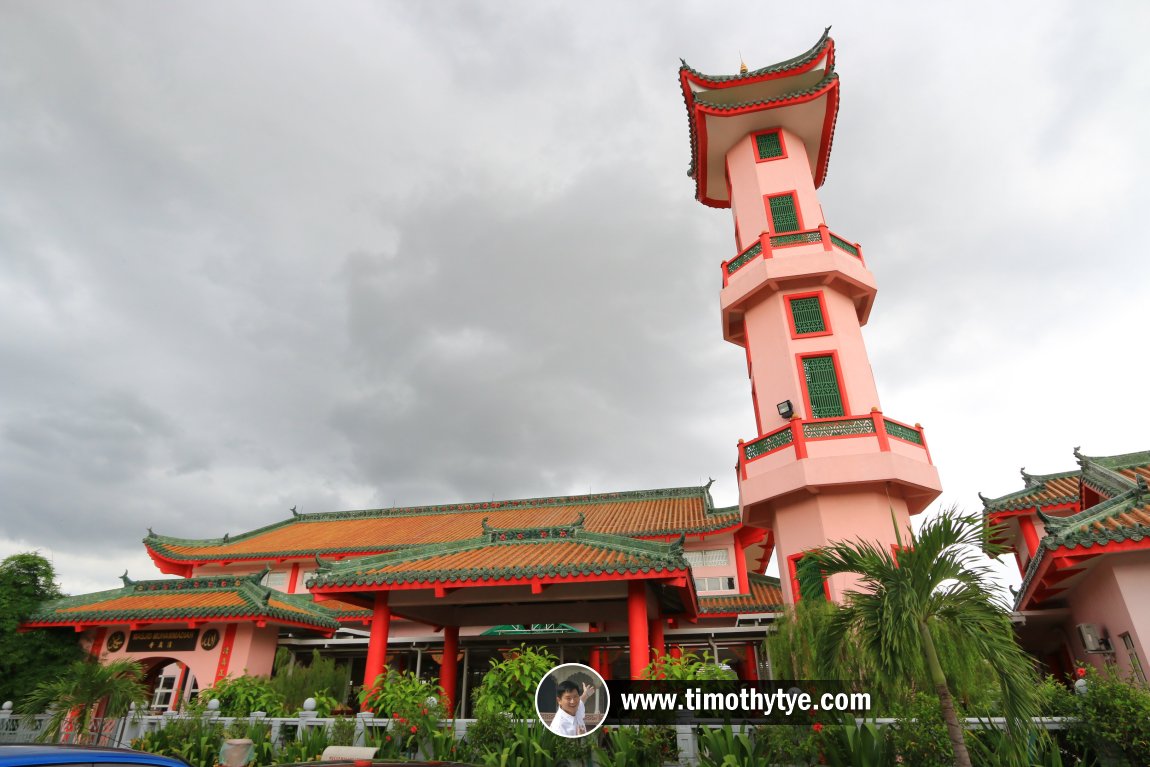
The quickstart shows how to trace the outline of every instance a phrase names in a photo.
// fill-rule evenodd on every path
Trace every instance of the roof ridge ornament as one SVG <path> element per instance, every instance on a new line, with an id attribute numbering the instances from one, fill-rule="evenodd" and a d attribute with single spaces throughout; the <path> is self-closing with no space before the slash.
<path id="1" fill-rule="evenodd" d="M 298 507 L 294 505 L 288 510 L 292 513 L 293 517 L 293 518 L 297 518 L 302 515 L 298 512 L 297 508 Z"/>
<path id="2" fill-rule="evenodd" d="M 272 566 L 268 563 L 262 570 L 254 572 L 248 577 L 250 581 L 256 584 L 260 584 L 263 580 L 272 570 Z"/>
<path id="3" fill-rule="evenodd" d="M 128 571 L 126 568 L 124 572 L 120 577 L 123 583 L 125 588 L 135 586 L 136 582 L 128 577 Z"/>

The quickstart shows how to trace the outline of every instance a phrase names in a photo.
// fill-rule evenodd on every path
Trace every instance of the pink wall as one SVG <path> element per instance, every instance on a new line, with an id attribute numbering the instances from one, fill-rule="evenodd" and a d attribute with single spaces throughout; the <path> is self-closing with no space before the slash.
<path id="1" fill-rule="evenodd" d="M 798 136 L 783 129 L 782 140 L 788 157 L 759 162 L 752 135 L 748 135 L 735 144 L 727 153 L 727 170 L 732 188 L 732 213 L 736 221 L 738 250 L 751 246 L 761 232 L 770 230 L 763 195 L 792 191 L 796 193 L 801 222 L 804 229 L 813 229 L 824 222 L 821 207 L 814 186 L 804 144 Z"/>
<path id="2" fill-rule="evenodd" d="M 1107 633 L 1117 653 L 1116 657 L 1123 669 L 1129 669 L 1129 661 L 1123 648 L 1119 647 L 1118 634 L 1132 630 L 1132 621 L 1113 565 L 1108 558 L 1095 565 L 1073 592 L 1070 602 L 1071 617 L 1065 628 L 1074 656 L 1102 670 L 1107 659 L 1105 655 L 1087 654 L 1076 627 L 1080 624 L 1087 623 L 1095 624 Z"/>
<path id="3" fill-rule="evenodd" d="M 908 545 L 909 516 L 905 502 L 895 493 L 888 498 L 882 491 L 868 492 L 858 487 L 840 491 L 828 490 L 815 495 L 797 493 L 787 498 L 787 504 L 777 503 L 773 518 L 784 598 L 789 603 L 793 603 L 787 556 L 819 547 L 829 542 L 859 538 L 869 541 L 878 541 L 887 549 L 896 542 L 895 527 L 897 523 L 904 545 Z M 857 588 L 857 578 L 849 575 L 835 575 L 830 580 L 831 598 L 839 602 L 846 590 Z"/>

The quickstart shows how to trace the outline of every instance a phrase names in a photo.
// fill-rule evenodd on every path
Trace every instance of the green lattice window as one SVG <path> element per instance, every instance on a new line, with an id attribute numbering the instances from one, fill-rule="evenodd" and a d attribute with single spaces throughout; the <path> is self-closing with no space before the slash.
<path id="1" fill-rule="evenodd" d="M 755 137 L 758 156 L 759 160 L 764 160 L 776 158 L 783 156 L 783 150 L 781 140 L 778 131 L 773 131 L 766 133 L 759 134 Z"/>
<path id="2" fill-rule="evenodd" d="M 803 370 L 813 418 L 822 418 L 841 417 L 845 414 L 833 357 L 828 356 L 802 358 Z"/>
<path id="3" fill-rule="evenodd" d="M 825 580 L 813 557 L 803 556 L 795 560 L 795 576 L 792 586 L 797 586 L 797 595 L 800 600 L 817 600 L 826 598 Z"/>
<path id="4" fill-rule="evenodd" d="M 774 232 L 791 232 L 800 230 L 794 194 L 786 194 L 767 197 L 768 201 Z"/>
<path id="5" fill-rule="evenodd" d="M 808 334 L 825 332 L 827 328 L 823 314 L 820 299 L 816 296 L 790 299 L 790 307 L 796 334 Z"/>

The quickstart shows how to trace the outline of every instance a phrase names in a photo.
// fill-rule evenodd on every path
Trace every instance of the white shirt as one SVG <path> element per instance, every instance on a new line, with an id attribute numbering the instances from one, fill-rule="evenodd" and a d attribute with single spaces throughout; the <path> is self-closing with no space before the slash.
<path id="1" fill-rule="evenodd" d="M 585 703 L 580 699 L 576 713 L 572 715 L 559 708 L 551 722 L 550 729 L 558 735 L 570 737 L 577 737 L 587 733 L 585 722 Z"/>

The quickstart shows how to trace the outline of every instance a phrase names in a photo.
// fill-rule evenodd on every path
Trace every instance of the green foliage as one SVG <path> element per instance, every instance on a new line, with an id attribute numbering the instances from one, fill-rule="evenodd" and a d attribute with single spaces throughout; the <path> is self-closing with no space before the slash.
<path id="1" fill-rule="evenodd" d="M 697 731 L 697 739 L 700 767 L 741 767 L 768 763 L 769 757 L 768 745 L 765 739 L 756 738 L 753 731 L 746 728 L 734 730 L 729 723 L 717 728 L 702 728 Z"/>
<path id="2" fill-rule="evenodd" d="M 326 727 L 320 726 L 302 727 L 297 731 L 295 738 L 289 738 L 284 740 L 276 754 L 276 764 L 282 764 L 312 761 L 319 761 L 324 750 L 331 744 Z"/>
<path id="3" fill-rule="evenodd" d="M 277 651 L 270 686 L 282 697 L 286 711 L 293 712 L 301 711 L 304 701 L 309 697 L 314 697 L 317 702 L 316 714 L 320 717 L 326 717 L 346 705 L 350 676 L 350 666 L 339 665 L 334 658 L 325 658 L 314 649 L 307 663 L 300 662 L 289 649 L 281 647 Z"/>
<path id="4" fill-rule="evenodd" d="M 389 668 L 386 673 L 378 676 L 372 686 L 364 691 L 361 696 L 363 705 L 378 716 L 390 719 L 388 733 L 402 753 L 411 754 L 422 747 L 430 748 L 430 743 L 438 728 L 440 719 L 444 716 L 443 691 L 435 679 L 421 680 L 412 672 L 400 672 Z"/>
<path id="5" fill-rule="evenodd" d="M 640 679 L 689 681 L 704 680 L 736 680 L 737 676 L 734 671 L 719 664 L 717 660 L 704 651 L 702 656 L 687 652 L 677 658 L 668 654 L 654 659 L 641 673 Z"/>
<path id="6" fill-rule="evenodd" d="M 330 744 L 337 746 L 353 746 L 355 741 L 356 719 L 349 717 L 338 717 L 332 722 L 330 730 Z"/>
<path id="7" fill-rule="evenodd" d="M 1044 717 L 1067 717 L 1075 715 L 1075 703 L 1074 694 L 1070 687 L 1060 682 L 1052 676 L 1047 675 L 1037 689 L 1038 715 Z"/>
<path id="8" fill-rule="evenodd" d="M 262 711 L 272 717 L 285 716 L 287 713 L 282 696 L 271 684 L 268 678 L 246 675 L 223 679 L 210 688 L 200 691 L 198 697 L 200 701 L 219 700 L 219 715 L 227 717 L 246 717 L 255 711 Z"/>
<path id="9" fill-rule="evenodd" d="M 492 666 L 473 693 L 476 715 L 486 712 L 507 712 L 515 719 L 529 719 L 535 717 L 535 691 L 543 677 L 557 664 L 558 658 L 544 648 L 521 645 L 504 660 L 499 662 L 492 660 Z"/>
<path id="10" fill-rule="evenodd" d="M 38 553 L 29 552 L 9 556 L 0 563 L 0 702 L 10 700 L 20 703 L 21 698 L 44 682 L 51 680 L 64 668 L 83 657 L 75 632 L 70 629 L 51 629 L 18 633 L 19 623 L 44 603 L 63 596 L 55 582 L 55 572 L 50 562 Z"/>
<path id="11" fill-rule="evenodd" d="M 883 543 L 860 541 L 833 543 L 810 555 L 825 574 L 857 573 L 862 591 L 850 591 L 818 640 L 817 657 L 830 659 L 827 669 L 842 668 L 844 648 L 856 643 L 867 658 L 879 691 L 913 680 L 937 693 L 944 716 L 954 727 L 953 749 L 961 756 L 965 749 L 956 711 L 951 703 L 953 679 L 947 677 L 942 651 L 955 647 L 979 659 L 964 674 L 973 683 L 978 677 L 993 678 L 998 685 L 997 704 L 1015 737 L 1025 737 L 1037 708 L 1034 662 L 1015 641 L 1009 618 L 1009 608 L 995 589 L 992 570 L 981 561 L 981 549 L 992 555 L 1003 551 L 979 515 L 960 515 L 953 507 L 926 521 L 917 535 L 911 535 L 896 556 Z"/>
<path id="12" fill-rule="evenodd" d="M 604 727 L 602 731 L 601 742 L 594 750 L 596 763 L 602 767 L 626 767 L 633 764 L 639 767 L 659 767 L 665 762 L 677 762 L 679 757 L 678 748 L 673 727 L 657 726 L 648 726 L 640 728 L 623 727 L 615 728 Z"/>
<path id="13" fill-rule="evenodd" d="M 474 762 L 480 760 L 485 753 L 498 751 L 515 736 L 515 724 L 510 714 L 486 708 L 477 712 L 475 721 L 469 725 L 459 749 L 461 759 Z"/>
<path id="14" fill-rule="evenodd" d="M 1122 678 L 1113 667 L 1101 673 L 1092 668 L 1086 668 L 1087 691 L 1073 696 L 1073 711 L 1079 721 L 1069 732 L 1070 742 L 1080 748 L 1093 750 L 1102 755 L 1117 757 L 1120 753 L 1130 764 L 1150 765 L 1150 691 L 1145 682 Z"/>
<path id="15" fill-rule="evenodd" d="M 815 763 L 819 755 L 816 733 L 809 725 L 768 725 L 759 727 L 753 732 L 755 752 L 762 759 L 762 763 L 774 763 L 792 765 L 803 765 Z"/>
<path id="16" fill-rule="evenodd" d="M 949 767 L 954 764 L 953 751 L 937 698 L 924 693 L 919 693 L 903 707 L 896 721 L 886 728 L 894 751 L 905 763 L 919 767 Z"/>
<path id="17" fill-rule="evenodd" d="M 479 758 L 479 763 L 487 767 L 573 767 L 577 765 L 586 764 L 591 752 L 590 738 L 563 738 L 556 735 L 538 721 L 519 721 L 514 723 L 511 738 L 495 750 L 485 751 Z"/>
<path id="18" fill-rule="evenodd" d="M 271 738 L 271 723 L 257 720 L 237 719 L 227 730 L 225 737 L 231 739 L 248 739 L 252 741 L 252 757 L 248 767 L 266 767 L 276 763 L 276 752 L 275 745 Z"/>
<path id="19" fill-rule="evenodd" d="M 967 732 L 967 743 L 973 764 L 979 767 L 1061 767 L 1065 764 L 1084 764 L 1081 760 L 1068 753 L 1064 755 L 1056 740 L 1043 731 L 1030 732 L 1026 738 L 1019 738 L 995 727 L 992 726 Z"/>
<path id="20" fill-rule="evenodd" d="M 833 767 L 884 767 L 896 762 L 891 742 L 884 730 L 875 724 L 868 722 L 857 724 L 851 719 L 840 725 L 827 726 L 822 731 L 819 740 L 827 763 Z"/>
<path id="21" fill-rule="evenodd" d="M 75 731 L 80 733 L 80 741 L 85 739 L 92 723 L 95 708 L 101 701 L 105 701 L 105 716 L 113 718 L 126 715 L 133 703 L 141 707 L 148 701 L 148 690 L 143 681 L 144 672 L 140 663 L 130 660 L 120 660 L 105 664 L 92 660 L 81 660 L 73 663 L 54 679 L 40 683 L 24 700 L 20 710 L 27 715 L 34 715 L 51 708 L 51 716 L 41 734 L 41 739 L 58 739 L 65 723 L 72 711 L 76 712 L 74 723 Z"/>
<path id="22" fill-rule="evenodd" d="M 223 736 L 223 725 L 217 721 L 197 715 L 201 712 L 194 707 L 189 710 L 192 715 L 186 715 L 168 722 L 163 728 L 146 734 L 141 738 L 132 741 L 131 745 L 134 749 L 160 755 L 182 758 L 194 767 L 214 767 L 218 762 Z"/>

